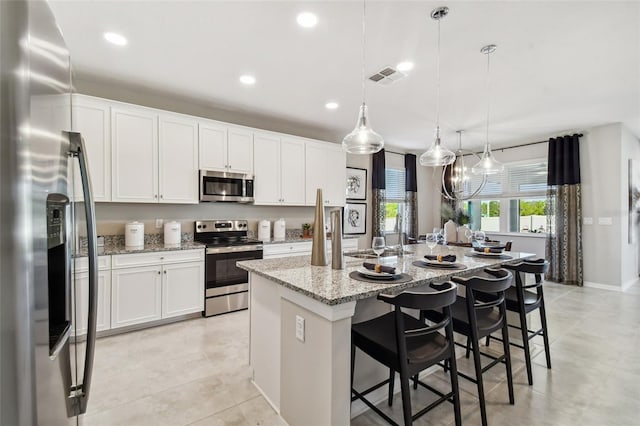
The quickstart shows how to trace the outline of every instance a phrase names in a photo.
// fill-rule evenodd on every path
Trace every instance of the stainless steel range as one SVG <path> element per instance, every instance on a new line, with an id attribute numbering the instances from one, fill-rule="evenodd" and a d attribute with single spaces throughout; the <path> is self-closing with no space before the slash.
<path id="1" fill-rule="evenodd" d="M 205 285 L 205 307 L 204 316 L 211 316 L 248 308 L 248 273 L 235 265 L 237 261 L 257 259 L 263 259 L 263 246 L 261 241 L 247 237 L 248 224 L 246 220 L 211 220 L 209 221 L 195 221 L 195 229 L 194 240 L 206 244 Z"/>

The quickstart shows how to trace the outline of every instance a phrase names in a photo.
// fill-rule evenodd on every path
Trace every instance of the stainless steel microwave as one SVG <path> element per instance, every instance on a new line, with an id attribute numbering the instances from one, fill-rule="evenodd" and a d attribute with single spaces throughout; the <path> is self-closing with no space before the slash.
<path id="1" fill-rule="evenodd" d="M 250 203 L 254 201 L 254 183 L 253 176 L 248 174 L 212 171 L 200 170 L 200 202 L 227 202 Z"/>

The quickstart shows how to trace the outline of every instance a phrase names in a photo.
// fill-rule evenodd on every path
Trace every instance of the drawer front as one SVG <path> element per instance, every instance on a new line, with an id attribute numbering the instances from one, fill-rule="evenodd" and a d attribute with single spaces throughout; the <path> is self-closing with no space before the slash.
<path id="1" fill-rule="evenodd" d="M 204 249 L 197 249 L 193 250 L 188 250 L 166 251 L 145 253 L 112 255 L 112 269 L 139 266 L 173 263 L 199 261 L 204 260 Z"/>
<path id="2" fill-rule="evenodd" d="M 247 309 L 248 305 L 248 292 L 243 292 L 222 296 L 214 297 L 206 299 L 205 306 L 205 316 L 211 316 L 238 310 Z"/>
<path id="3" fill-rule="evenodd" d="M 75 267 L 75 272 L 88 272 L 88 257 L 79 257 L 74 259 Z M 98 256 L 97 260 L 98 270 L 106 270 L 111 268 L 111 256 L 107 255 L 105 256 Z"/>
<path id="4" fill-rule="evenodd" d="M 291 254 L 310 254 L 312 249 L 312 242 L 310 241 L 308 242 L 285 243 L 281 244 L 265 245 L 263 250 L 263 254 L 265 258 L 271 256 L 279 256 Z"/>

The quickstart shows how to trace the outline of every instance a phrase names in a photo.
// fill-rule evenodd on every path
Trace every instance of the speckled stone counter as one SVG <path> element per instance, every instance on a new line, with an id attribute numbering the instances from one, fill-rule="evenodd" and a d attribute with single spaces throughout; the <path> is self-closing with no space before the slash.
<path id="1" fill-rule="evenodd" d="M 130 250 L 125 247 L 125 242 L 124 235 L 105 236 L 104 241 L 104 246 L 98 246 L 98 255 L 108 255 L 127 254 L 151 252 L 185 250 L 204 249 L 205 245 L 201 243 L 193 241 L 192 234 L 188 235 L 183 234 L 181 243 L 179 247 L 165 247 L 163 241 L 162 234 L 146 234 L 144 241 L 144 248 L 139 250 Z M 80 241 L 81 248 L 74 255 L 74 257 L 85 257 L 88 255 L 86 243 L 86 239 Z"/>
<path id="2" fill-rule="evenodd" d="M 327 305 L 334 305 L 371 297 L 383 292 L 396 292 L 403 289 L 427 284 L 437 279 L 445 279 L 454 275 L 464 274 L 482 269 L 488 266 L 512 262 L 520 258 L 533 256 L 531 254 L 514 252 L 508 253 L 515 259 L 507 260 L 464 256 L 471 249 L 454 247 L 450 248 L 438 247 L 434 248 L 434 254 L 457 254 L 457 262 L 465 264 L 468 268 L 464 270 L 453 270 L 430 268 L 422 268 L 412 265 L 413 261 L 422 259 L 425 254 L 429 254 L 429 249 L 423 245 L 412 245 L 407 247 L 414 254 L 388 258 L 383 262 L 397 266 L 397 271 L 411 275 L 414 279 L 408 283 L 396 284 L 384 281 L 377 283 L 362 282 L 349 278 L 349 273 L 355 270 L 363 264 L 362 259 L 345 256 L 345 270 L 333 270 L 330 265 L 325 267 L 310 266 L 310 256 L 302 256 L 238 262 L 238 267 L 262 276 L 290 289 L 303 294 Z"/>

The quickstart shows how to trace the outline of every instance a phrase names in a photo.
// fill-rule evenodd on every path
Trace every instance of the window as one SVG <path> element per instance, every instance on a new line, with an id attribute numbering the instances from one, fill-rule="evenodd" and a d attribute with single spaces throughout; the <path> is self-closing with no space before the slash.
<path id="1" fill-rule="evenodd" d="M 471 217 L 471 228 L 492 232 L 546 232 L 547 222 L 546 212 L 547 166 L 546 160 L 528 160 L 530 161 L 507 164 L 503 173 L 487 176 L 487 181 L 483 189 L 475 198 L 463 203 L 463 207 Z M 470 176 L 470 184 L 465 189 L 466 195 L 472 192 L 482 181 L 482 176 Z"/>
<path id="2" fill-rule="evenodd" d="M 385 207 L 386 213 L 385 232 L 390 233 L 394 233 L 398 232 L 398 214 L 402 212 L 404 206 L 405 196 L 405 169 L 387 168 L 385 169 L 386 189 L 386 203 Z"/>

